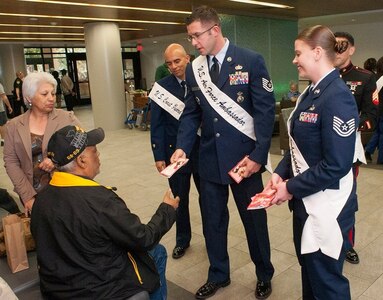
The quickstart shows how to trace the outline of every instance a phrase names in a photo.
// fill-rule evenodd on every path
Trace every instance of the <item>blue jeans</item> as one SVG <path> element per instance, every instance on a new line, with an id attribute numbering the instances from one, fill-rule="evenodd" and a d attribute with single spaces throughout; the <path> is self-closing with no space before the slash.
<path id="1" fill-rule="evenodd" d="M 167 254 L 166 250 L 164 246 L 160 244 L 159 244 L 151 250 L 149 252 L 153 259 L 157 268 L 160 278 L 160 286 L 157 290 L 150 294 L 150 299 L 153 300 L 166 300 L 167 298 L 167 285 L 165 273 L 166 270 Z"/>

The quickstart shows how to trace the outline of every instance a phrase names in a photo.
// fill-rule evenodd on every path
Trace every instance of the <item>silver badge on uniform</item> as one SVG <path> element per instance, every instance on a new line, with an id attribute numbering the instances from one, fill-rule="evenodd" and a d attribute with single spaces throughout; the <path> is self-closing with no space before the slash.
<path id="1" fill-rule="evenodd" d="M 200 99 L 197 97 L 195 97 L 195 99 L 198 104 L 199 106 L 200 104 Z"/>
<path id="2" fill-rule="evenodd" d="M 243 92 L 238 92 L 237 95 L 237 101 L 238 103 L 242 103 L 244 100 L 245 99 L 243 95 Z"/>
<path id="3" fill-rule="evenodd" d="M 313 104 L 309 109 L 310 111 L 314 111 L 315 109 L 315 105 Z"/>
<path id="4" fill-rule="evenodd" d="M 314 94 L 319 94 L 320 93 L 320 89 L 316 89 L 314 92 Z"/>
<path id="5" fill-rule="evenodd" d="M 236 71 L 241 70 L 242 70 L 243 66 L 239 65 L 237 65 L 236 67 L 235 65 L 235 70 L 238 70 Z"/>
<path id="6" fill-rule="evenodd" d="M 229 56 L 227 59 L 228 62 L 231 62 L 232 60 L 231 56 L 230 58 Z"/>

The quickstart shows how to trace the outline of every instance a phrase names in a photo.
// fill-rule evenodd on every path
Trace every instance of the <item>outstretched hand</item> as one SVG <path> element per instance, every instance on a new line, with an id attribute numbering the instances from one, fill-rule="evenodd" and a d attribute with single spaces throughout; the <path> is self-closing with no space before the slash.
<path id="1" fill-rule="evenodd" d="M 163 199 L 163 202 L 170 205 L 175 209 L 177 209 L 179 204 L 180 199 L 177 195 L 174 199 L 172 196 L 172 192 L 170 188 L 166 191 L 166 192 Z"/>

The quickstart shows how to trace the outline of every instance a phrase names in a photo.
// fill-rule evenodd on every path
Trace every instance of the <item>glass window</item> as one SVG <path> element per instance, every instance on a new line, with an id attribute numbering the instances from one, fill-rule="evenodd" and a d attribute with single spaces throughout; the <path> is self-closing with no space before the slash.
<path id="1" fill-rule="evenodd" d="M 53 61 L 53 65 L 55 70 L 58 70 L 67 69 L 67 62 L 66 57 L 62 58 L 54 58 Z"/>
<path id="2" fill-rule="evenodd" d="M 25 57 L 28 58 L 41 58 L 41 54 L 26 54 Z"/>
<path id="3" fill-rule="evenodd" d="M 55 53 L 65 53 L 65 48 L 52 48 L 52 52 Z"/>
<path id="4" fill-rule="evenodd" d="M 43 48 L 43 53 L 51 53 L 51 48 Z"/>
<path id="5" fill-rule="evenodd" d="M 84 48 L 73 48 L 75 53 L 85 53 L 86 51 L 86 49 Z"/>
<path id="6" fill-rule="evenodd" d="M 27 54 L 34 53 L 38 54 L 36 53 L 41 53 L 41 48 L 24 48 L 24 53 Z"/>

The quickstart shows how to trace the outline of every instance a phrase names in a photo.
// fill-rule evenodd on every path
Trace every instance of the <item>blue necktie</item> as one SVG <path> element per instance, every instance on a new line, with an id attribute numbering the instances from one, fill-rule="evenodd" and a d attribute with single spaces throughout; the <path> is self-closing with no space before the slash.
<path id="1" fill-rule="evenodd" d="M 186 87 L 186 81 L 182 80 L 181 83 L 180 83 L 183 89 L 184 93 L 183 92 L 183 97 L 187 96 L 186 95 L 186 90 L 187 92 Z"/>
<path id="2" fill-rule="evenodd" d="M 211 79 L 214 84 L 217 84 L 219 76 L 219 63 L 216 57 L 214 56 L 212 60 L 213 63 L 210 69 L 210 75 Z"/>

